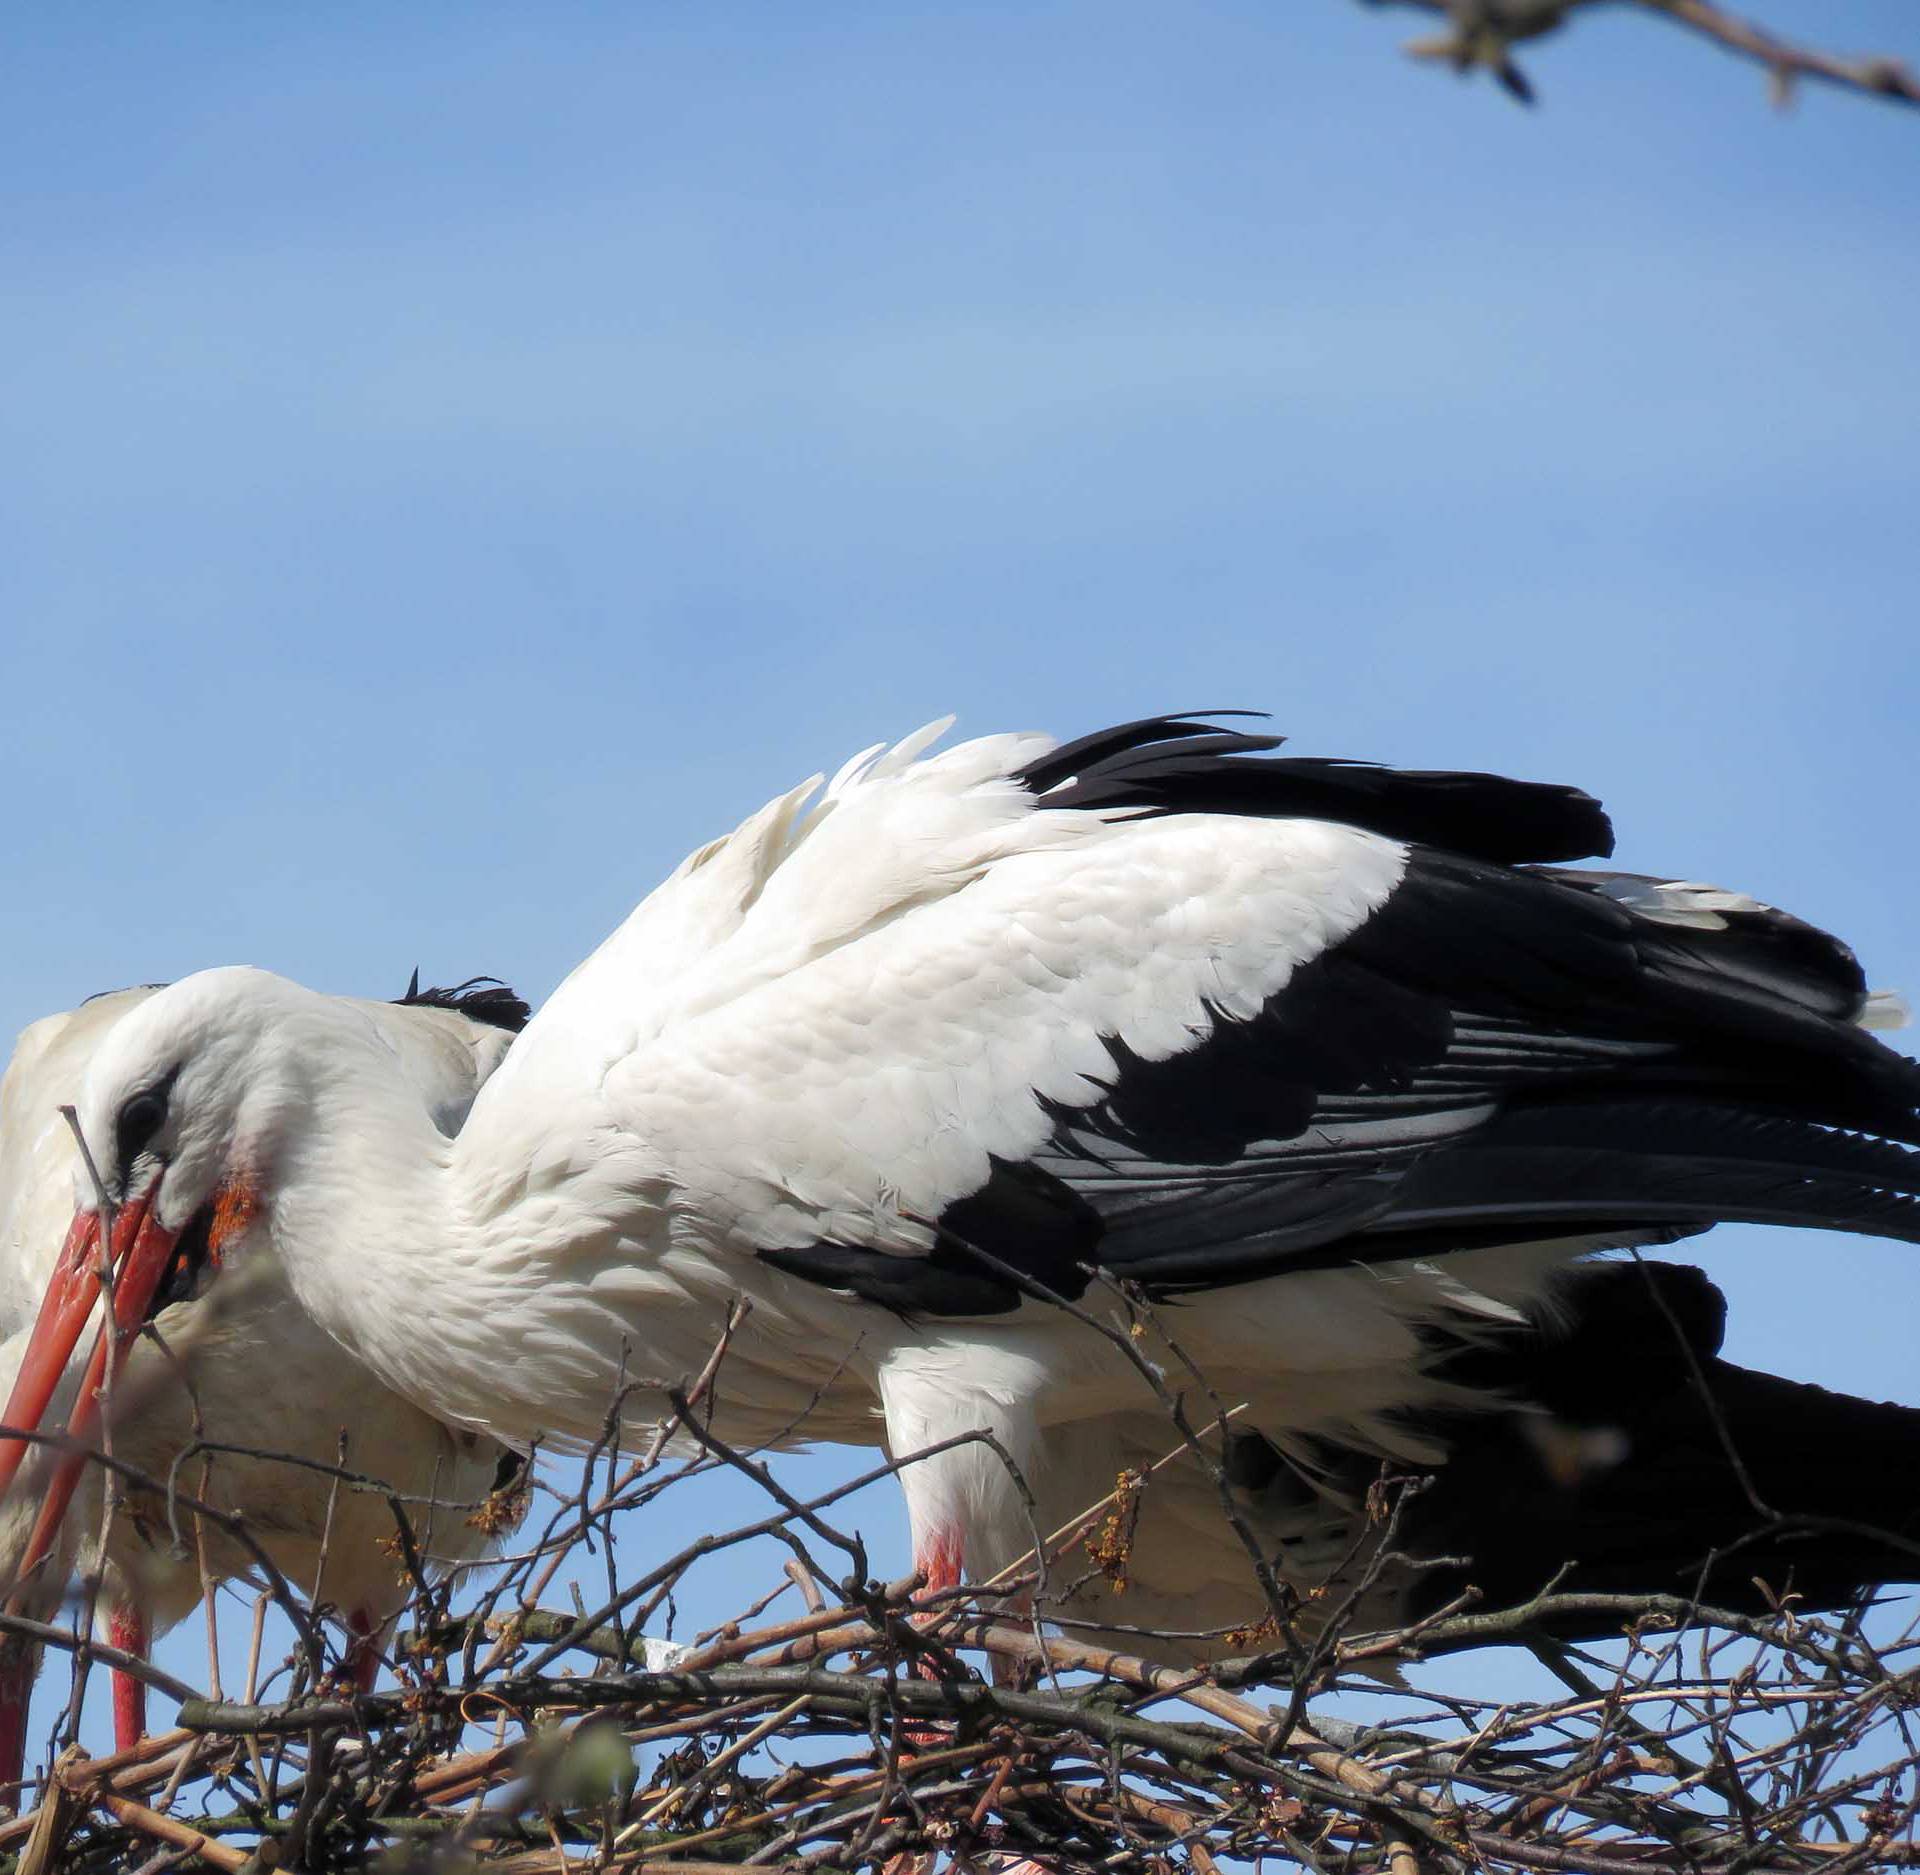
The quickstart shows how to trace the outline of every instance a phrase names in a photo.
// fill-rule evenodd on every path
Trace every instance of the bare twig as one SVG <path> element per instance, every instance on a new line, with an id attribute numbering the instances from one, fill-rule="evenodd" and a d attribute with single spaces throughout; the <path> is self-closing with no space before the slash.
<path id="1" fill-rule="evenodd" d="M 1363 5 L 1407 7 L 1446 19 L 1446 31 L 1406 46 L 1411 56 L 1443 62 L 1460 72 L 1486 70 L 1523 103 L 1533 101 L 1533 85 L 1512 61 L 1511 47 L 1556 33 L 1581 11 L 1603 5 L 1640 12 L 1679 26 L 1766 72 L 1774 102 L 1786 105 L 1803 79 L 1908 105 L 1920 104 L 1920 81 L 1904 62 L 1885 56 L 1845 56 L 1789 41 L 1763 26 L 1705 0 L 1362 0 Z"/>

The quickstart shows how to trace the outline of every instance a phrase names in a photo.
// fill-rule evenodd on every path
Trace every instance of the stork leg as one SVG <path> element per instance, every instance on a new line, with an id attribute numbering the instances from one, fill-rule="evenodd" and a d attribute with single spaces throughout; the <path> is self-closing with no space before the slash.
<path id="1" fill-rule="evenodd" d="M 124 1751 L 139 1743 L 146 1733 L 146 1685 L 116 1667 L 111 1671 L 112 1705 L 116 1750 Z M 109 1643 L 124 1652 L 144 1661 L 150 1646 L 150 1631 L 144 1613 L 128 1601 L 116 1601 L 109 1611 L 107 1626 Z"/>
<path id="2" fill-rule="evenodd" d="M 929 1533 L 924 1541 L 915 1546 L 915 1569 L 924 1579 L 919 1595 L 928 1598 L 957 1585 L 962 1579 L 964 1558 L 961 1540 L 956 1531 L 942 1530 Z"/>
<path id="3" fill-rule="evenodd" d="M 347 1618 L 347 1625 L 354 1638 L 347 1651 L 344 1663 L 346 1677 L 355 1691 L 362 1693 L 372 1692 L 381 1664 L 378 1640 L 380 1624 L 369 1610 L 363 1608 L 352 1611 Z"/>
<path id="4" fill-rule="evenodd" d="M 915 1543 L 914 1571 L 924 1579 L 915 1599 L 924 1601 L 960 1583 L 963 1569 L 963 1552 L 957 1531 L 935 1531 Z M 904 1744 L 915 1752 L 935 1750 L 947 1742 L 952 1729 L 944 1724 L 908 1722 L 901 1727 Z M 883 1875 L 932 1875 L 937 1858 L 927 1851 L 901 1851 L 884 1866 Z M 911 1668 L 914 1677 L 936 1682 L 942 1677 L 926 1655 L 916 1657 Z M 925 1625 L 938 1617 L 933 1612 L 915 1618 L 916 1625 Z"/>
<path id="5" fill-rule="evenodd" d="M 960 1537 L 955 1530 L 935 1530 L 915 1546 L 915 1571 L 924 1579 L 915 1599 L 928 1600 L 959 1584 L 963 1577 L 964 1557 Z M 946 1742 L 951 1728 L 940 1724 L 913 1724 L 904 1728 L 905 1741 L 916 1750 L 934 1749 Z M 915 1677 L 936 1683 L 943 1677 L 933 1662 L 923 1654 L 915 1658 L 912 1670 Z M 936 1612 L 916 1618 L 916 1625 L 925 1625 L 938 1618 Z"/>
<path id="6" fill-rule="evenodd" d="M 0 1788 L 19 1785 L 23 1777 L 29 1704 L 35 1673 L 34 1649 L 22 1636 L 10 1635 L 0 1638 Z M 17 1791 L 13 1799 L 15 1809 L 20 1805 Z"/>
<path id="7" fill-rule="evenodd" d="M 963 1551 L 957 1534 L 937 1531 L 923 1544 L 916 1547 L 915 1570 L 926 1578 L 920 1594 L 924 1597 L 958 1585 L 963 1575 Z M 1060 1875 L 1056 1867 L 1010 1852 L 994 1852 L 974 1858 L 980 1868 L 994 1875 Z M 1018 1688 L 1031 1683 L 1033 1673 L 1024 1663 L 1003 1661 L 996 1655 L 990 1664 L 994 1685 Z M 920 1750 L 934 1749 L 948 1741 L 950 1728 L 939 1726 L 910 1727 L 905 1734 L 907 1741 Z M 933 1865 L 933 1857 L 903 1853 L 890 1863 L 884 1875 L 926 1875 Z M 934 1665 L 923 1657 L 915 1662 L 917 1676 L 934 1681 L 941 1677 Z M 1031 1606 L 1030 1597 L 1023 1597 L 1009 1608 L 1009 1613 L 1024 1614 Z"/>

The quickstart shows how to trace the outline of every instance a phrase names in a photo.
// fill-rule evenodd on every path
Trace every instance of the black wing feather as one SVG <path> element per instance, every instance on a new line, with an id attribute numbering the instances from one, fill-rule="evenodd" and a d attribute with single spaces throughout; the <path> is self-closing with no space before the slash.
<path id="1" fill-rule="evenodd" d="M 1217 729 L 1213 724 L 1180 717 L 1146 718 L 1063 745 L 1018 777 L 1049 806 L 1149 814 L 1197 812 L 1314 818 L 1360 826 L 1392 838 L 1427 843 L 1499 863 L 1542 862 L 1611 854 L 1612 827 L 1600 803 L 1579 789 L 1470 772 L 1412 771 L 1341 759 L 1267 756 L 1284 738 Z"/>
<path id="2" fill-rule="evenodd" d="M 1768 908 L 1729 912 L 1707 927 L 1649 913 L 1645 880 L 1508 863 L 1606 849 L 1606 818 L 1585 794 L 1473 775 L 1407 774 L 1355 764 L 1261 757 L 1278 739 L 1158 717 L 1068 744 L 1025 776 L 1050 807 L 1329 817 L 1399 839 L 1426 828 L 1440 843 L 1412 843 L 1400 884 L 1354 932 L 1305 965 L 1249 1020 L 1220 1019 L 1190 1050 L 1150 1062 L 1111 1035 L 1105 1092 L 1086 1107 L 1054 1109 L 1052 1138 L 1025 1166 L 996 1165 L 987 1186 L 946 1209 L 932 1256 L 912 1259 L 835 1244 L 775 1253 L 780 1266 L 908 1313 L 972 1314 L 1017 1307 L 1025 1284 L 1077 1297 L 1095 1265 L 1163 1294 L 1209 1288 L 1266 1275 L 1541 1239 L 1594 1236 L 1662 1243 L 1726 1219 L 1812 1224 L 1920 1239 L 1919 1068 L 1853 1025 L 1866 995 L 1857 962 L 1838 940 Z"/>

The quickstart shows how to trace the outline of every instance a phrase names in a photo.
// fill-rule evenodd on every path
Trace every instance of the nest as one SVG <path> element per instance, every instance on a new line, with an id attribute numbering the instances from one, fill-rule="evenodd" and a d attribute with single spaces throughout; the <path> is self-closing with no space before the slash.
<path id="1" fill-rule="evenodd" d="M 1401 1874 L 1563 1870 L 1602 1875 L 1823 1875 L 1917 1864 L 1916 1637 L 1872 1610 L 1812 1619 L 1785 1597 L 1762 1619 L 1667 1596 L 1540 1596 L 1520 1609 L 1483 1610 L 1467 1594 L 1426 1621 L 1385 1634 L 1354 1631 L 1356 1597 L 1305 1622 L 1284 1596 L 1235 1640 L 1247 1650 L 1204 1671 L 1158 1664 L 1151 1634 L 1123 1654 L 1035 1617 L 1063 1574 L 1123 1583 L 1139 1474 L 994 1583 L 927 1596 L 918 1580 L 875 1580 L 862 1539 L 834 1522 L 850 1491 L 899 1468 L 889 1464 L 803 1499 L 758 1458 L 726 1448 L 680 1397 L 642 1454 L 594 1453 L 484 1586 L 431 1582 L 397 1499 L 395 1553 L 415 1592 L 380 1691 L 353 1694 L 339 1680 L 345 1633 L 279 1581 L 260 1589 L 242 1700 L 221 1700 L 155 1671 L 153 1683 L 181 1701 L 175 1727 L 118 1756 L 90 1758 L 55 1735 L 47 1774 L 0 1839 L 18 1874 L 197 1867 L 321 1871 L 717 1874 L 722 1870 L 886 1869 L 897 1875 L 980 1869 L 1215 1875 L 1220 1865 Z M 750 1486 L 756 1514 L 623 1575 L 613 1534 L 674 1529 L 691 1480 L 728 1470 Z M 745 1553 L 768 1556 L 766 1594 L 686 1646 L 661 1638 Z M 1529 1697 L 1484 1698 L 1492 1641 L 1530 1648 L 1539 1665 Z M 1545 1638 L 1557 1616 L 1617 1623 L 1618 1641 L 1580 1650 Z M 100 1679 L 83 1620 L 43 1636 Z M 262 1624 L 276 1610 L 292 1640 L 283 1662 L 262 1661 Z M 604 1582 L 600 1605 L 555 1606 L 554 1583 Z M 1377 1501 L 1378 1558 L 1394 1560 L 1395 1492 Z M 525 1505 L 499 1496 L 468 1512 L 508 1531 Z"/>

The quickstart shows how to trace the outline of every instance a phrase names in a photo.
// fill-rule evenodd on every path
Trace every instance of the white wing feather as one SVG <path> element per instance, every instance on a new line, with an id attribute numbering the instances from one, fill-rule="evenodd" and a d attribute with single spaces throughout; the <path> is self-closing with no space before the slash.
<path id="1" fill-rule="evenodd" d="M 1043 1102 L 1077 1107 L 1097 1098 L 1112 1067 L 1105 1036 L 1152 1060 L 1186 1048 L 1221 1016 L 1249 1016 L 1304 962 L 1347 933 L 1380 904 L 1402 873 L 1404 848 L 1366 832 L 1316 821 L 1176 816 L 1141 818 L 1045 809 L 1014 777 L 1053 745 L 1033 735 L 987 738 L 916 760 L 926 732 L 884 754 L 856 757 L 810 813 L 799 811 L 817 783 L 785 795 L 688 861 L 562 986 L 477 1103 L 461 1147 L 476 1162 L 570 1180 L 573 1201 L 643 1251 L 672 1241 L 739 1252 L 831 1241 L 912 1254 L 931 1244 L 927 1220 L 986 1181 L 992 1156 L 1018 1161 L 1041 1147 L 1051 1127 Z M 525 1190 L 517 1176 L 494 1190 L 502 1204 Z"/>

